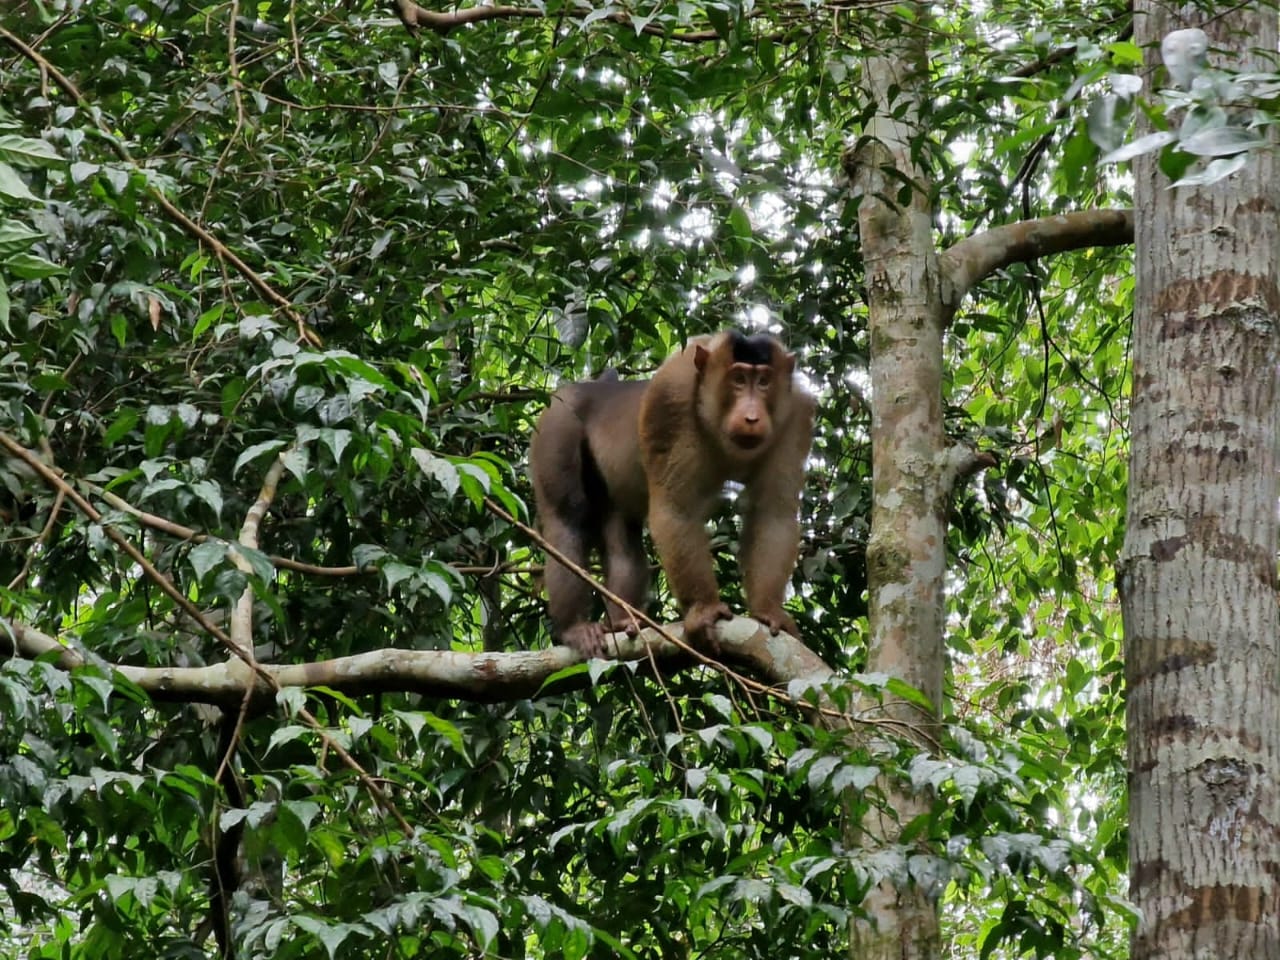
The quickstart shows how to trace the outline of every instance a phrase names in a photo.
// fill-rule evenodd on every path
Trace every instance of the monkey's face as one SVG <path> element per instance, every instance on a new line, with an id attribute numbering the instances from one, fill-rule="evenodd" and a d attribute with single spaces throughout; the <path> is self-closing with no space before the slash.
<path id="1" fill-rule="evenodd" d="M 759 451 L 767 445 L 773 431 L 774 413 L 779 387 L 771 365 L 758 365 L 743 363 L 732 363 L 726 371 L 721 393 L 721 430 L 731 450 L 748 455 Z"/>

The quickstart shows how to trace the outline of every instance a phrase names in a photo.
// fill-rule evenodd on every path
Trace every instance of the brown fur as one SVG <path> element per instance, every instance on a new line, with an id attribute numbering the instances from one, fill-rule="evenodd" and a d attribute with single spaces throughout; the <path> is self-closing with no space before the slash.
<path id="1" fill-rule="evenodd" d="M 652 381 L 618 381 L 616 375 L 560 388 L 539 421 L 531 448 L 531 469 L 543 535 L 572 561 L 584 567 L 593 549 L 603 555 L 606 586 L 633 605 L 643 604 L 649 584 L 641 530 L 646 515 L 669 585 L 683 609 L 686 635 L 716 650 L 715 623 L 733 615 L 719 597 L 706 525 L 727 480 L 743 483 L 742 565 L 749 612 L 773 631 L 797 632 L 793 619 L 782 609 L 785 587 L 795 563 L 799 543 L 798 504 L 811 439 L 814 401 L 793 387 L 794 358 L 774 338 L 726 333 L 696 339 L 664 363 Z M 635 624 L 611 603 L 606 624 L 591 621 L 591 589 L 562 565 L 549 558 L 546 570 L 549 614 L 560 640 L 591 657 L 602 652 L 605 634 L 616 629 L 635 630 Z"/>

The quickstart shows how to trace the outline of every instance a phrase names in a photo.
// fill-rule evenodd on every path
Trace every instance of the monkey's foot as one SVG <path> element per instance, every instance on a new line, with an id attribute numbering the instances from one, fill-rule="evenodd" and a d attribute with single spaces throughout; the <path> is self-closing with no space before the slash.
<path id="1" fill-rule="evenodd" d="M 722 602 L 698 602 L 691 605 L 685 613 L 683 623 L 686 641 L 705 650 L 710 654 L 718 656 L 720 649 L 716 629 L 718 621 L 732 619 L 733 615 L 729 607 Z"/>
<path id="2" fill-rule="evenodd" d="M 610 633 L 624 633 L 629 637 L 634 637 L 638 635 L 641 627 L 636 619 L 628 617 L 613 620 L 610 624 L 606 631 Z"/>
<path id="3" fill-rule="evenodd" d="M 560 638 L 561 643 L 572 648 L 587 658 L 603 656 L 605 648 L 604 638 L 613 631 L 604 624 L 593 622 L 582 622 L 565 629 Z"/>
<path id="4" fill-rule="evenodd" d="M 769 628 L 771 635 L 776 635 L 781 631 L 798 638 L 800 635 L 797 627 L 792 617 L 780 607 L 775 607 L 757 611 L 751 611 L 750 616 Z"/>

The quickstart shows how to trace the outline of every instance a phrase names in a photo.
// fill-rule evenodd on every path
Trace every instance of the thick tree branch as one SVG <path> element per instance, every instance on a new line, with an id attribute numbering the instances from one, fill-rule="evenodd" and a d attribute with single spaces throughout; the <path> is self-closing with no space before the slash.
<path id="1" fill-rule="evenodd" d="M 1036 259 L 1042 256 L 1095 246 L 1120 246 L 1133 242 L 1133 215 L 1131 210 L 1098 209 L 1052 216 L 1001 226 L 958 242 L 939 257 L 943 276 L 943 298 L 949 319 L 974 285 L 997 270 L 1015 263 Z"/>
<path id="2" fill-rule="evenodd" d="M 113 667 L 157 701 L 210 704 L 237 710 L 251 684 L 257 707 L 270 706 L 278 688 L 323 686 L 348 695 L 409 692 L 476 702 L 500 702 L 530 697 L 541 691 L 546 680 L 555 673 L 583 660 L 580 654 L 565 646 L 505 653 L 384 649 L 319 662 L 285 665 L 258 664 L 258 672 L 271 678 L 269 683 L 238 660 L 201 667 Z M 799 678 L 816 685 L 830 678 L 834 672 L 804 644 L 786 634 L 771 636 L 768 630 L 749 618 L 736 618 L 719 626 L 722 651 L 727 658 L 750 667 L 770 684 L 783 687 Z M 68 670 L 83 665 L 87 659 L 54 638 L 21 623 L 0 619 L 0 648 L 30 658 L 58 650 L 58 665 Z M 634 637 L 614 633 L 610 640 L 620 660 L 640 660 L 653 656 L 675 667 L 686 654 L 649 629 Z M 555 689 L 589 685 L 590 677 L 585 673 Z M 680 638 L 683 629 L 675 623 L 663 629 Z"/>

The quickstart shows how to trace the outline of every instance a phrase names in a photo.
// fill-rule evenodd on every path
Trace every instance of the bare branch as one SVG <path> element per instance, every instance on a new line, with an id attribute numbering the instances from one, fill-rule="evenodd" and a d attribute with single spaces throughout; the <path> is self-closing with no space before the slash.
<path id="1" fill-rule="evenodd" d="M 967 238 L 957 243 L 940 256 L 940 265 L 944 275 L 943 292 L 945 309 L 952 315 L 974 285 L 995 271 L 1014 263 L 1032 260 L 1042 256 L 1095 246 L 1120 246 L 1133 242 L 1133 215 L 1131 210 L 1100 209 L 1075 212 L 1009 224 Z"/>

